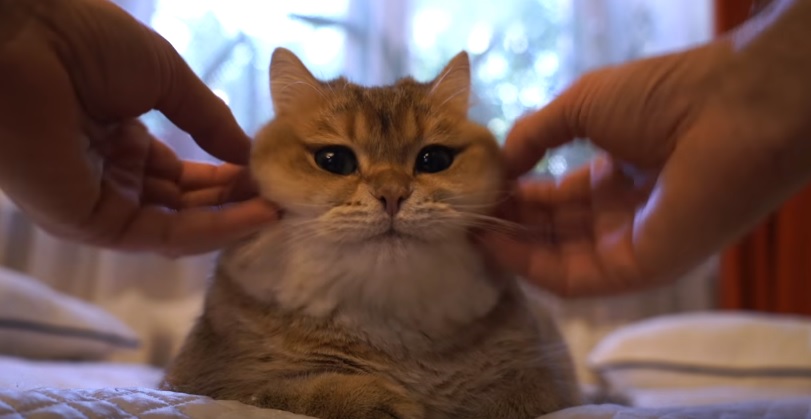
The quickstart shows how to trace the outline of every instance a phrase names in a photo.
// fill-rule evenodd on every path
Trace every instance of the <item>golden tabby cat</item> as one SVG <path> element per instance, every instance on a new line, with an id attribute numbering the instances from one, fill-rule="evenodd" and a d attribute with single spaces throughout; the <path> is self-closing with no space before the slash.
<path id="1" fill-rule="evenodd" d="M 165 379 L 164 388 L 326 418 L 531 418 L 578 403 L 579 395 L 567 350 L 549 314 L 535 316 L 516 282 L 487 268 L 468 236 L 471 228 L 481 226 L 499 199 L 502 177 L 497 144 L 488 130 L 466 119 L 470 92 L 470 72 L 467 54 L 459 53 L 434 81 L 422 84 L 408 77 L 389 87 L 364 88 L 341 78 L 327 82 L 316 80 L 292 52 L 280 48 L 273 53 L 270 76 L 276 118 L 259 133 L 252 156 L 252 170 L 259 183 L 262 195 L 285 210 L 283 219 L 256 236 L 226 250 L 219 261 L 203 313 Z"/>

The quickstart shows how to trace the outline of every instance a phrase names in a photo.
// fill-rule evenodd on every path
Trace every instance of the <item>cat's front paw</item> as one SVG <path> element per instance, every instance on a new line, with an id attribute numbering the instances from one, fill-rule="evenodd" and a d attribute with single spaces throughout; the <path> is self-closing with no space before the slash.
<path id="1" fill-rule="evenodd" d="M 270 385 L 261 392 L 252 396 L 248 403 L 254 405 L 297 413 L 321 419 L 422 419 L 425 415 L 422 405 L 410 399 L 404 390 L 376 377 L 359 375 L 353 376 L 339 376 L 326 374 L 311 379 Z"/>
<path id="2" fill-rule="evenodd" d="M 334 418 L 336 419 L 347 419 L 351 418 L 364 419 L 420 419 L 424 417 L 424 413 L 422 408 L 416 404 L 406 401 L 392 402 L 381 404 L 374 406 L 364 406 L 360 407 L 356 410 L 351 409 L 343 415 Z"/>
<path id="3" fill-rule="evenodd" d="M 424 415 L 423 409 L 415 403 L 404 401 L 387 401 L 376 404 L 370 400 L 360 400 L 364 395 L 358 395 L 358 399 L 354 400 L 346 399 L 340 402 L 334 399 L 316 400 L 309 400 L 309 403 L 302 403 L 298 402 L 290 403 L 290 400 L 283 400 L 273 394 L 254 395 L 248 403 L 254 405 L 308 416 L 320 419 L 422 419 Z"/>
<path id="4" fill-rule="evenodd" d="M 356 376 L 351 387 L 344 387 L 332 390 L 342 394 L 343 404 L 346 410 L 337 414 L 334 419 L 347 419 L 351 418 L 364 419 L 422 419 L 425 415 L 422 405 L 412 400 L 404 389 L 390 382 L 370 376 Z"/>

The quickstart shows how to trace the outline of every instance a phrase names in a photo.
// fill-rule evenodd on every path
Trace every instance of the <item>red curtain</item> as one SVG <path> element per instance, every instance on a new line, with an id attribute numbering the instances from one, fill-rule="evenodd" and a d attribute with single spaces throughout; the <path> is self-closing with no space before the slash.
<path id="1" fill-rule="evenodd" d="M 723 252 L 721 260 L 720 306 L 725 309 L 742 309 L 778 313 L 811 315 L 811 186 L 794 197 L 767 218 L 749 234 Z M 725 33 L 747 19 L 753 3 L 748 0 L 716 0 L 715 21 L 717 34 Z"/>
<path id="2" fill-rule="evenodd" d="M 753 0 L 715 0 L 715 30 L 716 34 L 722 34 L 744 22 L 748 17 L 752 8 Z"/>

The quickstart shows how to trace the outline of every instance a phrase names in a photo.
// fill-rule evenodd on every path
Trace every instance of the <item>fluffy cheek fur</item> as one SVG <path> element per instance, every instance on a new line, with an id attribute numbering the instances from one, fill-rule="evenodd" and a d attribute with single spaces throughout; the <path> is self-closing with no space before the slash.
<path id="1" fill-rule="evenodd" d="M 499 157 L 501 154 L 497 144 L 490 133 L 482 127 L 472 124 L 462 124 L 453 135 L 455 140 L 448 143 L 460 142 L 466 146 L 448 170 L 434 175 L 423 175 L 419 180 L 430 193 L 431 200 L 445 202 L 461 213 L 465 213 L 486 215 L 492 211 L 501 198 L 504 178 L 504 170 Z"/>
<path id="2" fill-rule="evenodd" d="M 345 203 L 359 187 L 359 179 L 351 176 L 337 176 L 319 169 L 314 162 L 312 152 L 304 146 L 295 130 L 282 119 L 270 123 L 258 134 L 251 161 L 251 168 L 258 182 L 261 195 L 296 216 L 311 218 L 317 217 L 334 207 Z"/>

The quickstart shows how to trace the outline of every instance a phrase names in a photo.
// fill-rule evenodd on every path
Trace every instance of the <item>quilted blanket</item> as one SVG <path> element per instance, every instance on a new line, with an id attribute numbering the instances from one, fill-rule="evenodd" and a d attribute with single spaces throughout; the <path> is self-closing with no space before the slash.
<path id="1" fill-rule="evenodd" d="M 142 418 L 153 419 L 186 418 L 203 419 L 224 418 L 303 419 L 307 417 L 284 412 L 257 408 L 232 401 L 219 401 L 204 397 L 144 388 L 113 388 L 86 390 L 49 388 L 24 391 L 0 390 L 0 419 L 20 419 L 24 418 L 41 419 L 63 418 L 74 419 L 95 419 Z"/>
<path id="2" fill-rule="evenodd" d="M 137 418 L 160 419 L 178 418 L 199 419 L 228 418 L 303 419 L 307 417 L 275 410 L 261 409 L 231 401 L 218 401 L 203 397 L 142 388 L 110 388 L 90 390 L 52 389 L 40 389 L 24 391 L 0 390 L 0 419 L 43 418 L 73 418 L 80 419 Z M 784 418 L 799 419 L 811 419 L 811 397 L 779 401 L 743 403 L 675 408 L 635 408 L 612 405 L 592 405 L 576 407 L 545 415 L 542 419 L 666 419 L 684 418 L 699 419 L 780 419 Z"/>

